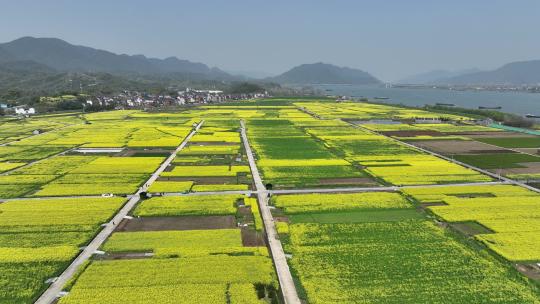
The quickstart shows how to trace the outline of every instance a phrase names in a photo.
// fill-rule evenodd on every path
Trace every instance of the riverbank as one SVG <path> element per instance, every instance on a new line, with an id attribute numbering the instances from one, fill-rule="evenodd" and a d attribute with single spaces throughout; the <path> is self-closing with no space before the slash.
<path id="1" fill-rule="evenodd" d="M 473 109 L 477 109 L 480 107 L 499 107 L 498 111 L 515 114 L 522 116 L 529 114 L 537 115 L 540 110 L 540 94 L 520 92 L 466 91 L 458 91 L 434 89 L 422 88 L 388 88 L 384 86 L 333 85 L 313 85 L 313 87 L 328 95 L 337 95 L 346 96 L 354 98 L 367 98 L 381 103 L 400 104 L 416 107 L 422 107 L 426 105 L 435 105 L 438 103 L 452 104 L 458 107 Z M 381 98 L 387 98 L 375 100 L 375 97 Z"/>

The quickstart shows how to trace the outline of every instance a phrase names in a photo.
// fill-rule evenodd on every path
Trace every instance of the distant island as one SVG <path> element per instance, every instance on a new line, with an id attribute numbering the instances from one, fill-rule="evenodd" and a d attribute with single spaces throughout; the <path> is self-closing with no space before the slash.
<path id="1" fill-rule="evenodd" d="M 431 84 L 444 83 L 448 79 L 459 76 L 474 73 L 482 71 L 476 68 L 470 68 L 472 69 L 458 70 L 454 71 L 444 70 L 434 70 L 430 71 L 409 76 L 396 81 L 393 83 L 406 84 Z"/>
<path id="2" fill-rule="evenodd" d="M 268 78 L 265 80 L 285 84 L 349 84 L 360 85 L 379 84 L 382 82 L 370 74 L 361 70 L 344 67 L 339 67 L 334 65 L 318 62 L 320 63 L 306 64 L 299 65 L 284 73 L 275 77 Z"/>

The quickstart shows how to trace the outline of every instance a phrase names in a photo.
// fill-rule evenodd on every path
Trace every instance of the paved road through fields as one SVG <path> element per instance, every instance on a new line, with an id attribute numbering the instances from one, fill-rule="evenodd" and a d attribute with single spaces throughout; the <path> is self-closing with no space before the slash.
<path id="1" fill-rule="evenodd" d="M 264 186 L 254 159 L 253 155 L 247 136 L 244 122 L 241 120 L 241 133 L 243 144 L 245 148 L 253 178 L 257 191 L 259 206 L 265 229 L 271 253 L 274 263 L 285 304 L 300 304 L 301 302 L 298 295 L 280 240 L 278 239 L 278 235 L 272 215 L 267 203 L 268 203 L 268 193 Z"/>
<path id="2" fill-rule="evenodd" d="M 401 190 L 399 189 L 416 188 L 434 188 L 452 186 L 458 187 L 461 186 L 483 186 L 488 185 L 511 184 L 510 182 L 500 181 L 494 181 L 490 182 L 480 182 L 464 183 L 442 184 L 409 185 L 401 186 L 388 186 L 366 187 L 350 187 L 328 188 L 317 188 L 295 189 L 267 190 L 263 190 L 268 194 L 299 194 L 322 193 L 350 193 L 373 192 L 393 192 Z M 259 191 L 254 191 L 249 190 L 245 191 L 221 191 L 199 192 L 191 192 L 187 193 L 181 192 L 167 192 L 163 193 L 163 196 L 197 196 L 214 195 L 237 194 L 247 195 L 258 194 Z"/>

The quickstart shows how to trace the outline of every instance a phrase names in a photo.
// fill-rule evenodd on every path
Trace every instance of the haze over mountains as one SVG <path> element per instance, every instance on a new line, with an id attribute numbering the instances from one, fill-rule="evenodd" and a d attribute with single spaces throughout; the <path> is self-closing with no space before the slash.
<path id="1" fill-rule="evenodd" d="M 134 76 L 152 77 L 158 80 L 164 77 L 178 79 L 222 81 L 232 81 L 251 80 L 261 82 L 273 82 L 283 84 L 351 84 L 362 85 L 380 84 L 381 81 L 365 71 L 323 63 L 302 64 L 278 76 L 262 78 L 256 77 L 237 76 L 214 67 L 210 67 L 203 63 L 199 63 L 173 57 L 163 59 L 149 58 L 143 55 L 125 55 L 83 46 L 77 46 L 56 38 L 42 38 L 25 37 L 6 43 L 0 43 L 0 79 L 6 85 L 19 80 L 24 81 L 23 77 L 38 80 L 42 77 L 56 75 L 63 73 L 106 73 L 119 77 L 126 77 L 130 79 Z M 510 63 L 492 71 L 480 71 L 476 69 L 461 71 L 449 71 L 439 70 L 421 74 L 401 80 L 399 83 L 420 84 L 479 85 L 492 84 L 519 85 L 540 83 L 540 60 Z"/>
<path id="2" fill-rule="evenodd" d="M 456 76 L 445 80 L 446 84 L 463 85 L 467 84 L 472 85 L 494 84 L 509 85 L 540 84 L 540 60 L 534 60 L 530 61 L 513 62 L 491 71 L 483 71 Z"/>
<path id="3" fill-rule="evenodd" d="M 536 85 L 540 84 L 540 60 L 531 60 L 529 61 L 514 62 L 505 65 L 497 69 L 489 71 L 483 71 L 475 69 L 451 72 L 452 71 L 437 70 L 409 77 L 398 81 L 398 83 L 409 84 L 428 84 L 451 85 Z"/>
<path id="4" fill-rule="evenodd" d="M 472 73 L 480 72 L 481 70 L 474 68 L 472 69 L 460 70 L 456 71 L 442 70 L 435 70 L 427 72 L 414 75 L 395 81 L 396 83 L 405 84 L 434 84 L 443 82 L 448 79 L 459 76 Z"/>
<path id="5" fill-rule="evenodd" d="M 11 42 L 0 44 L 0 62 L 31 61 L 47 66 L 58 71 L 67 72 L 95 72 L 118 73 L 156 74 L 171 73 L 182 73 L 192 77 L 208 79 L 220 79 L 231 78 L 232 76 L 216 68 L 210 68 L 204 64 L 183 60 L 173 57 L 162 59 L 148 58 L 142 55 L 120 55 L 105 51 L 83 46 L 76 46 L 55 38 L 40 38 L 24 37 Z"/>
<path id="6" fill-rule="evenodd" d="M 42 38 L 24 37 L 7 43 L 0 44 L 0 72 L 7 70 L 14 72 L 20 68 L 26 71 L 31 64 L 43 72 L 97 72 L 124 75 L 134 74 L 141 75 L 156 75 L 181 76 L 192 79 L 209 80 L 223 80 L 228 81 L 241 80 L 247 77 L 234 76 L 217 68 L 211 68 L 202 63 L 198 63 L 171 57 L 163 59 L 149 58 L 143 55 L 120 55 L 106 51 L 83 46 L 77 46 L 55 38 Z M 327 83 L 338 84 L 371 84 L 381 82 L 367 73 L 359 70 L 347 68 L 342 68 L 328 64 L 318 63 L 302 65 L 278 76 L 262 79 L 268 81 L 280 83 L 309 84 Z"/>

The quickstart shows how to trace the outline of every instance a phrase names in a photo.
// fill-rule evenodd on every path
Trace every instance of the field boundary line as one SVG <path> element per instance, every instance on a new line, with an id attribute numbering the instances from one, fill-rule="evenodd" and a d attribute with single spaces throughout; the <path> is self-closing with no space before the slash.
<path id="1" fill-rule="evenodd" d="M 321 193 L 352 193 L 375 192 L 393 192 L 409 188 L 429 188 L 446 187 L 450 186 L 454 187 L 467 186 L 474 186 L 497 185 L 511 184 L 510 182 L 502 181 L 493 181 L 491 182 L 457 183 L 441 184 L 412 185 L 396 186 L 368 187 L 354 187 L 332 188 L 315 188 L 293 189 L 270 190 L 266 190 L 266 194 L 298 194 Z M 221 195 L 248 195 L 257 194 L 257 191 L 249 190 L 240 190 L 236 191 L 221 191 L 199 192 L 191 192 L 187 193 L 181 192 L 162 192 L 162 196 L 170 197 L 179 196 L 198 196 Z M 64 199 L 87 198 L 101 198 L 101 195 L 85 195 L 81 196 L 55 196 L 33 197 L 25 197 L 6 199 L 0 198 L 0 202 L 52 199 Z M 135 195 L 131 194 L 126 197 L 131 198 Z M 122 196 L 114 196 L 117 197 L 124 197 Z"/>
<path id="2" fill-rule="evenodd" d="M 318 188 L 308 189 L 295 189 L 273 190 L 267 191 L 268 193 L 275 194 L 298 194 L 321 193 L 354 193 L 377 192 L 396 192 L 402 189 L 413 188 L 436 188 L 452 186 L 456 187 L 473 186 L 491 185 L 508 184 L 508 182 L 500 181 L 495 181 L 493 182 L 462 183 L 446 184 L 438 184 L 416 185 L 393 186 L 373 187 L 364 187 L 334 188 L 324 188 L 316 189 Z"/>
<path id="3" fill-rule="evenodd" d="M 247 137 L 245 123 L 241 119 L 241 134 L 242 140 L 247 156 L 252 175 L 257 191 L 259 207 L 263 221 L 270 251 L 276 270 L 281 291 L 285 304 L 300 304 L 301 302 L 297 292 L 281 242 L 278 237 L 277 230 L 270 210 L 268 206 L 268 192 L 263 184 Z"/>
<path id="4" fill-rule="evenodd" d="M 197 132 L 204 122 L 202 120 L 189 134 L 176 149 L 159 167 L 136 193 L 131 196 L 131 197 L 87 246 L 82 251 L 52 284 L 40 296 L 35 303 L 38 304 L 51 304 L 58 298 L 60 293 L 69 280 L 75 275 L 80 266 L 92 256 L 114 231 L 123 219 L 136 205 L 140 200 L 140 193 L 145 192 L 148 188 L 170 164 L 176 156 L 186 145 L 193 135 Z"/>

